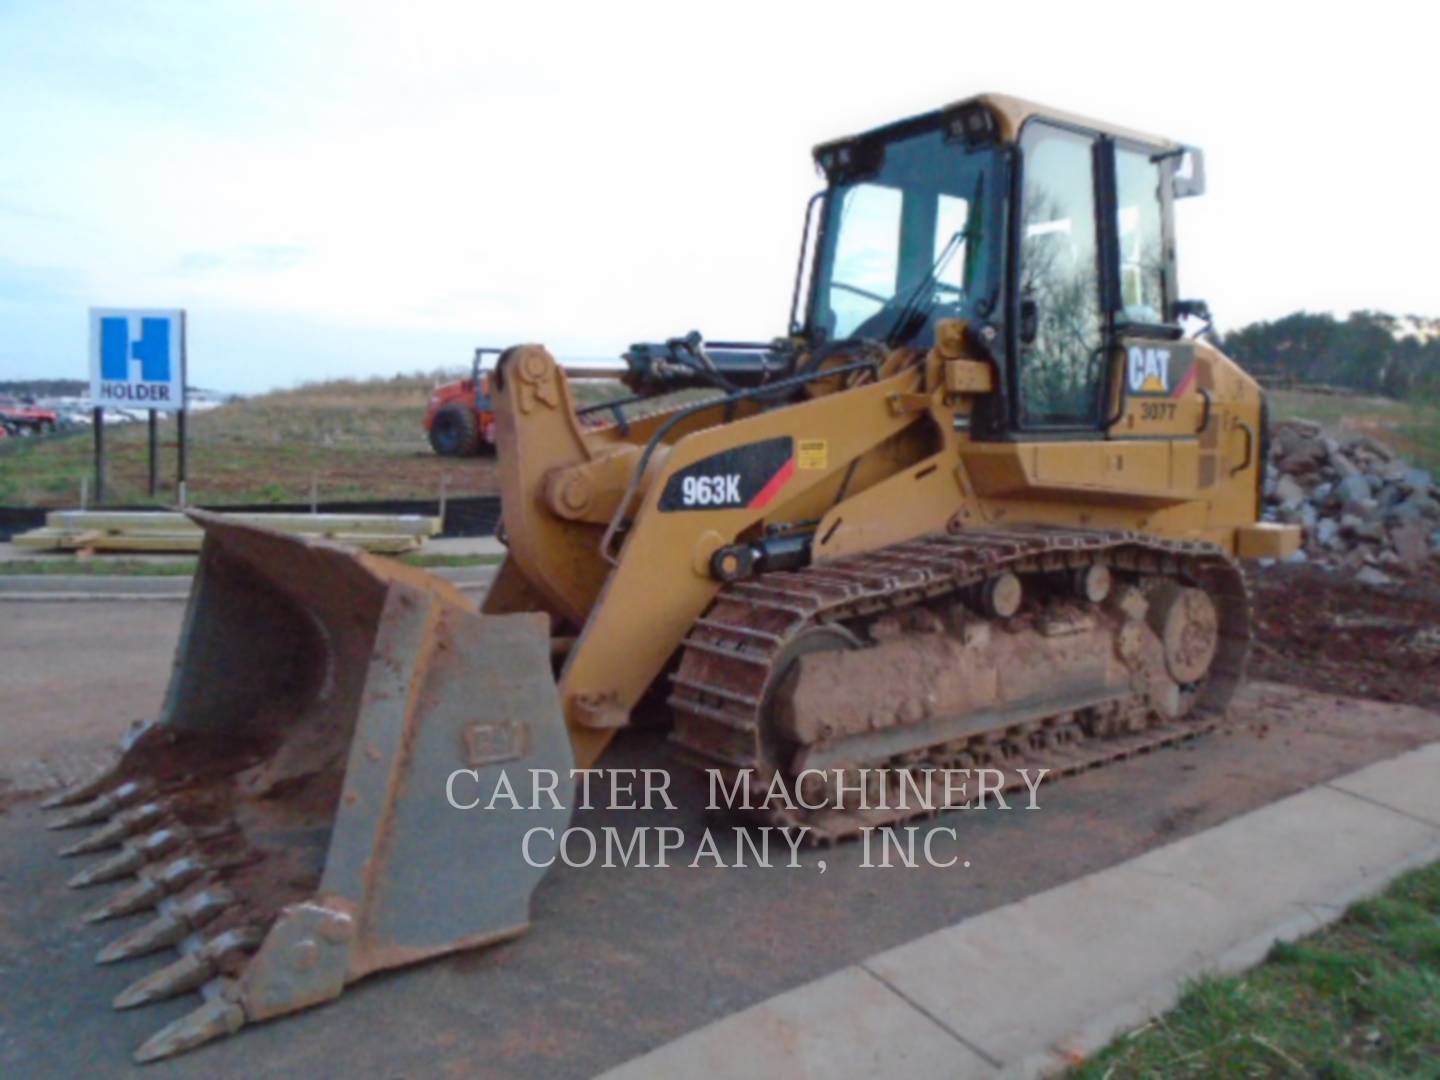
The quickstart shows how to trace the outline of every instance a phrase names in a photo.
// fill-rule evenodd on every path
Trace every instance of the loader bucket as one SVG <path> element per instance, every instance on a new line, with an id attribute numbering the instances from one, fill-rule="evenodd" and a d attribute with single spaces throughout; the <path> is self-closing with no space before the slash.
<path id="1" fill-rule="evenodd" d="M 173 947 L 180 957 L 129 985 L 114 1001 L 121 1009 L 198 989 L 204 1003 L 151 1037 L 135 1054 L 141 1062 L 169 1056 L 261 1020 L 327 1001 L 370 972 L 514 936 L 528 926 L 530 897 L 569 818 L 569 808 L 459 810 L 447 799 L 449 777 L 465 769 L 456 802 L 494 791 L 503 772 L 515 791 L 530 790 L 530 769 L 547 769 L 568 777 L 572 754 L 551 669 L 548 616 L 526 613 L 482 617 L 465 595 L 437 577 L 323 541 L 295 538 L 196 512 L 205 538 L 161 715 L 131 730 L 113 769 L 50 800 L 52 828 L 90 827 L 61 850 L 93 859 L 70 882 L 77 887 L 114 882 L 86 921 L 145 915 L 99 952 L 100 964 Z"/>

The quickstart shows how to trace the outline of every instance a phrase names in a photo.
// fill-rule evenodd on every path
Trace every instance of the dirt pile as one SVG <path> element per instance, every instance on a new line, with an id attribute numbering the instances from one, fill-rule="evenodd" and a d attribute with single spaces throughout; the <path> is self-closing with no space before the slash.
<path id="1" fill-rule="evenodd" d="M 1278 565 L 1250 574 L 1255 632 L 1248 675 L 1345 696 L 1440 708 L 1440 575 L 1419 575 L 1402 584 L 1376 588 L 1313 565 Z"/>
<path id="2" fill-rule="evenodd" d="M 1293 419 L 1273 426 L 1265 479 L 1265 518 L 1304 527 L 1304 546 L 1291 560 L 1351 571 L 1362 584 L 1381 585 L 1431 566 L 1440 568 L 1440 491 L 1429 472 L 1409 465 L 1381 443 L 1365 435 L 1341 441 L 1325 433 L 1318 423 Z"/>

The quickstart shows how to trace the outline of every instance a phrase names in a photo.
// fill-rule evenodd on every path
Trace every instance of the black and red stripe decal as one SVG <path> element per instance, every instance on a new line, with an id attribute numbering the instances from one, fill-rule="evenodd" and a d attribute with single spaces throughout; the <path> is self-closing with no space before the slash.
<path id="1" fill-rule="evenodd" d="M 736 446 L 693 463 L 668 478 L 659 501 L 661 512 L 712 510 L 743 508 L 760 509 L 772 503 L 796 472 L 794 441 L 789 435 Z"/>
<path id="2" fill-rule="evenodd" d="M 780 469 L 748 503 L 748 507 L 756 509 L 766 507 L 791 478 L 796 470 L 796 460 L 792 455 Z"/>
<path id="3" fill-rule="evenodd" d="M 1184 398 L 1195 386 L 1200 366 L 1194 361 L 1193 352 L 1190 359 L 1190 366 L 1173 391 L 1171 397 L 1175 399 Z"/>

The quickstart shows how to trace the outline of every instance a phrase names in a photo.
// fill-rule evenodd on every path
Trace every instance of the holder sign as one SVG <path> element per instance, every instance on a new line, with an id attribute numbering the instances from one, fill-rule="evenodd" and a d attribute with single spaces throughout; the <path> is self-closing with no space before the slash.
<path id="1" fill-rule="evenodd" d="M 90 398 L 95 405 L 174 411 L 185 409 L 185 311 L 170 309 L 90 309 Z"/>

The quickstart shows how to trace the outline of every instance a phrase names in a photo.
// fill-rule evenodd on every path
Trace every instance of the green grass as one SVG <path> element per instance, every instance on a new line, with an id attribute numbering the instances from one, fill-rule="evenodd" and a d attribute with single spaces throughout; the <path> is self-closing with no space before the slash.
<path id="1" fill-rule="evenodd" d="M 0 561 L 0 576 L 44 575 L 51 576 L 191 576 L 195 571 L 199 561 L 193 558 L 160 561 L 114 558 L 81 559 L 69 557 L 54 557 L 43 559 L 23 559 Z M 456 555 L 416 553 L 402 556 L 399 561 L 409 565 L 424 568 L 447 568 L 498 565 L 504 557 L 497 555 Z"/>
<path id="2" fill-rule="evenodd" d="M 422 421 L 433 379 L 411 376 L 367 381 L 343 380 L 272 393 L 188 417 L 188 499 L 195 505 L 306 503 L 313 485 L 320 500 L 379 498 L 437 499 L 442 485 L 451 497 L 493 493 L 493 464 L 475 459 L 440 459 L 430 451 Z M 93 475 L 93 444 L 88 428 L 43 439 L 0 440 L 0 505 L 78 506 L 82 482 Z M 159 493 L 148 495 L 148 443 L 145 423 L 106 426 L 107 464 L 106 501 L 108 505 L 171 505 L 176 501 L 177 431 L 173 418 L 159 424 Z"/>
<path id="3" fill-rule="evenodd" d="M 1440 1078 L 1440 863 L 1400 878 L 1383 896 L 1354 905 L 1339 922 L 1295 944 L 1277 944 L 1264 964 L 1242 975 L 1194 980 L 1174 1010 L 1116 1041 L 1091 1060 L 1071 1071 L 1071 1080 L 1138 1080 L 1151 1077 L 1200 1078 L 1305 1077 L 1364 1080 L 1407 1077 Z"/>
<path id="4" fill-rule="evenodd" d="M 473 555 L 457 555 L 416 553 L 402 556 L 400 561 L 409 565 L 425 568 L 442 568 L 497 565 L 503 561 L 503 556 L 483 554 Z"/>
<path id="5" fill-rule="evenodd" d="M 1416 465 L 1433 470 L 1440 470 L 1440 404 L 1424 401 L 1401 401 L 1389 398 L 1342 394 L 1322 394 L 1304 390 L 1267 391 L 1272 418 L 1278 420 L 1301 418 L 1313 420 L 1320 423 L 1338 437 L 1350 435 L 1369 435 L 1391 447 Z"/>
<path id="6" fill-rule="evenodd" d="M 197 560 L 192 558 L 161 561 L 129 559 L 85 559 L 56 557 L 44 559 L 23 559 L 0 561 L 0 576 L 42 575 L 47 576 L 189 576 L 195 572 Z"/>
<path id="7" fill-rule="evenodd" d="M 7 439 L 0 443 L 0 504 L 13 505 L 41 503 L 59 496 L 77 497 L 82 478 L 91 473 L 90 440 L 78 431 L 48 438 Z"/>
<path id="8" fill-rule="evenodd" d="M 451 497 L 494 494 L 497 490 L 493 460 L 439 458 L 431 451 L 422 422 L 432 387 L 459 374 L 438 372 L 365 380 L 341 379 L 279 391 L 191 415 L 188 422 L 188 502 L 199 505 L 307 503 L 313 486 L 321 501 L 379 498 L 437 499 L 442 488 Z M 45 438 L 0 440 L 0 505 L 78 506 L 82 481 L 93 474 L 92 437 L 87 429 Z M 176 424 L 167 418 L 159 426 L 159 494 L 149 496 L 147 430 L 145 423 L 106 426 L 107 459 L 106 501 L 108 505 L 172 505 L 176 500 Z M 576 382 L 576 399 L 591 403 L 626 392 L 616 382 Z"/>

